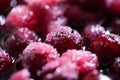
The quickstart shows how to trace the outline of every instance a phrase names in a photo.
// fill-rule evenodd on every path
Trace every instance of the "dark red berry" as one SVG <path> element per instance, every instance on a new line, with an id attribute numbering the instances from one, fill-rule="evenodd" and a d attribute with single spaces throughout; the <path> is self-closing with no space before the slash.
<path id="1" fill-rule="evenodd" d="M 83 40 L 81 36 L 77 31 L 70 28 L 70 27 L 64 26 L 66 27 L 60 27 L 50 33 L 46 36 L 46 38 L 45 42 L 52 45 L 57 49 L 60 54 L 62 54 L 62 53 L 67 51 L 69 49 L 81 49 L 83 46 Z"/>
<path id="2" fill-rule="evenodd" d="M 21 70 L 16 72 L 12 74 L 8 80 L 32 80 L 30 77 L 31 74 L 30 73 L 27 69 L 23 69 Z"/>
<path id="3" fill-rule="evenodd" d="M 90 24 L 88 25 L 84 28 L 83 33 L 85 39 L 84 40 L 86 41 L 84 41 L 87 48 L 91 42 L 92 41 L 97 38 L 104 34 L 105 34 L 105 30 L 104 27 L 100 26 L 102 25 L 96 24 Z"/>
<path id="4" fill-rule="evenodd" d="M 64 15 L 64 14 L 66 10 L 66 6 L 63 4 L 58 4 L 56 5 L 48 6 L 48 8 L 46 8 L 46 12 L 45 17 L 43 24 L 44 25 L 40 27 L 40 30 L 45 34 L 47 34 L 59 27 L 62 26 L 68 25 L 67 24 L 67 19 Z"/>
<path id="5" fill-rule="evenodd" d="M 39 69 L 42 69 L 40 68 L 48 62 L 54 60 L 59 56 L 57 51 L 55 50 L 57 49 L 55 49 L 50 45 L 44 43 L 38 42 L 34 42 L 32 43 L 31 43 L 25 48 L 23 52 L 20 56 L 19 59 L 20 57 L 20 61 L 22 61 L 23 65 L 22 63 L 23 67 L 24 67 L 29 69 L 33 71 L 35 71 Z"/>
<path id="6" fill-rule="evenodd" d="M 120 55 L 120 36 L 113 34 L 107 34 L 105 35 L 104 35 L 96 39 L 91 43 L 89 48 L 91 48 L 89 50 L 94 53 L 97 54 L 99 61 L 99 63 L 103 65 L 107 65 L 111 63 L 115 58 L 116 57 Z"/>
<path id="7" fill-rule="evenodd" d="M 38 41 L 38 36 L 32 31 L 27 28 L 21 28 L 19 29 L 12 34 L 11 33 L 10 37 L 8 37 L 5 41 L 3 45 L 7 52 L 8 52 L 12 55 L 14 56 L 18 56 L 18 54 L 22 53 L 23 49 L 30 43 L 36 41 Z"/>
<path id="8" fill-rule="evenodd" d="M 40 23 L 41 15 L 42 14 L 37 14 L 37 12 L 36 12 L 32 9 L 29 7 L 25 5 L 19 5 L 15 7 L 11 10 L 6 19 L 6 25 L 7 29 L 11 31 L 12 30 L 16 30 L 21 27 L 26 27 L 32 30 L 36 31 L 37 29 L 38 23 Z"/>
<path id="9" fill-rule="evenodd" d="M 9 72 L 9 70 L 10 72 L 13 67 L 13 64 L 14 60 L 13 59 L 10 55 L 0 48 L 0 75 L 2 75 Z"/>

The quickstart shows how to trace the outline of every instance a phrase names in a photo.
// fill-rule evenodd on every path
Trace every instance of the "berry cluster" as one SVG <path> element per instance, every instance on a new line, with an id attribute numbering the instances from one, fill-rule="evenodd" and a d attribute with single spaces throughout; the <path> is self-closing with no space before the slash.
<path id="1" fill-rule="evenodd" d="M 0 0 L 0 80 L 119 80 L 120 78 L 120 20 L 120 0 Z"/>

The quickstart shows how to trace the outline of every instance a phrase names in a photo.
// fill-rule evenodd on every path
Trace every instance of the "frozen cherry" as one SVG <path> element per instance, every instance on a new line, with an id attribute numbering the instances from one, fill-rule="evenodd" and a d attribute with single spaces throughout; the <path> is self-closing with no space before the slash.
<path id="1" fill-rule="evenodd" d="M 0 75 L 2 75 L 9 72 L 9 70 L 10 72 L 13 67 L 13 64 L 14 60 L 13 59 L 10 55 L 0 48 Z"/>
<path id="2" fill-rule="evenodd" d="M 115 58 L 116 57 L 120 55 L 120 36 L 113 34 L 105 34 L 107 35 L 102 35 L 102 36 L 98 38 L 93 41 L 92 42 L 90 45 L 89 50 L 90 48 L 90 51 L 96 54 L 97 54 L 100 64 L 103 64 L 101 65 L 106 66 L 112 62 Z"/>
<path id="3" fill-rule="evenodd" d="M 27 28 L 19 28 L 19 29 L 9 36 L 5 41 L 3 45 L 7 52 L 8 52 L 12 55 L 14 56 L 18 56 L 18 54 L 22 53 L 23 49 L 31 42 L 38 41 L 38 36 L 32 31 Z"/>
<path id="4" fill-rule="evenodd" d="M 85 45 L 88 46 L 89 46 L 90 42 L 99 37 L 105 33 L 105 31 L 104 27 L 100 26 L 102 25 L 96 24 L 90 24 L 88 25 L 84 28 L 83 33 L 85 40 Z"/>
<path id="5" fill-rule="evenodd" d="M 60 54 L 62 54 L 62 53 L 67 51 L 69 49 L 81 49 L 83 46 L 83 40 L 80 34 L 75 30 L 71 29 L 72 28 L 65 26 L 67 27 L 60 27 L 50 33 L 46 36 L 46 38 L 45 42 L 52 45 L 57 49 Z"/>
<path id="6" fill-rule="evenodd" d="M 40 68 L 48 62 L 54 60 L 59 56 L 57 51 L 52 46 L 45 43 L 38 42 L 34 42 L 32 43 L 31 43 L 24 49 L 22 54 L 21 54 L 19 58 L 21 59 L 19 60 L 23 62 L 20 62 L 24 65 L 22 66 L 31 70 L 31 71 L 35 71 L 39 69 L 42 69 Z"/>
<path id="7" fill-rule="evenodd" d="M 21 70 L 16 72 L 12 74 L 8 80 L 32 80 L 30 77 L 31 74 L 30 73 L 27 69 L 23 69 Z"/>
<path id="8" fill-rule="evenodd" d="M 56 5 L 48 6 L 48 8 L 46 8 L 46 12 L 45 17 L 43 24 L 44 25 L 40 27 L 40 30 L 45 34 L 47 34 L 59 27 L 62 26 L 68 25 L 67 24 L 67 19 L 64 15 L 64 14 L 66 10 L 66 6 L 63 4 L 58 4 Z"/>
<path id="9" fill-rule="evenodd" d="M 64 54 L 60 57 L 63 58 L 67 58 L 67 61 L 69 61 L 69 60 L 77 64 L 79 68 L 79 72 L 81 73 L 85 73 L 93 70 L 97 68 L 98 66 L 98 60 L 96 55 L 88 51 L 76 50 L 72 49 L 74 50 L 68 50 L 67 52 L 63 53 Z"/>
<path id="10" fill-rule="evenodd" d="M 6 19 L 6 25 L 7 29 L 11 31 L 11 30 L 15 30 L 21 27 L 26 27 L 32 30 L 36 31 L 37 29 L 38 23 L 40 23 L 41 15 L 42 14 L 39 14 L 29 7 L 25 5 L 19 5 L 15 7 L 11 10 Z"/>

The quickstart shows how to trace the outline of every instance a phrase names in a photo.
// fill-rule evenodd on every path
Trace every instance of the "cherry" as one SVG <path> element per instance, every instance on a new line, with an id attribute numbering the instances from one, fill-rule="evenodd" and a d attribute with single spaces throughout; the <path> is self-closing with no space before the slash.
<path id="1" fill-rule="evenodd" d="M 69 49 L 82 49 L 83 45 L 83 39 L 79 33 L 75 30 L 71 29 L 72 28 L 66 26 L 64 27 L 60 27 L 50 33 L 46 36 L 46 38 L 45 42 L 52 45 L 57 49 L 60 54 L 62 54 L 62 53 L 67 51 Z"/>
<path id="2" fill-rule="evenodd" d="M 14 61 L 12 57 L 2 49 L 0 47 L 0 75 L 3 75 L 11 71 L 12 70 Z"/>
<path id="3" fill-rule="evenodd" d="M 23 48 L 26 48 L 27 45 L 32 42 L 38 41 L 38 36 L 32 31 L 27 28 L 19 28 L 18 30 L 13 33 L 7 38 L 3 44 L 3 45 L 7 52 L 9 52 L 11 55 L 16 56 L 17 56 L 21 53 L 23 53 L 21 52 L 25 49 Z"/>
<path id="4" fill-rule="evenodd" d="M 57 51 L 52 46 L 45 43 L 37 42 L 33 42 L 31 43 L 24 49 L 22 54 L 20 55 L 19 59 L 20 63 L 23 63 L 21 65 L 26 68 L 30 69 L 32 71 L 36 71 L 40 69 L 42 69 L 40 68 L 48 62 L 54 60 L 59 56 Z"/>
<path id="5" fill-rule="evenodd" d="M 119 50 L 120 47 L 119 42 L 120 44 L 119 40 L 120 42 L 120 36 L 113 34 L 107 34 L 105 35 L 104 35 L 98 38 L 93 41 L 92 42 L 90 45 L 89 50 L 94 53 L 97 54 L 99 61 L 99 63 L 103 65 L 104 66 L 108 66 L 108 64 L 111 64 L 111 61 L 112 63 L 115 58 L 116 57 L 120 55 L 119 52 L 120 54 L 120 48 Z"/>

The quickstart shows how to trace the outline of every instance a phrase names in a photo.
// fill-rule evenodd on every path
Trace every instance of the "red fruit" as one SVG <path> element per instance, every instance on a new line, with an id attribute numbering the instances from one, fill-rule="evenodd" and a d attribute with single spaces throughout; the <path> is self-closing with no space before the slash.
<path id="1" fill-rule="evenodd" d="M 45 42 L 52 45 L 57 49 L 60 54 L 61 54 L 69 49 L 81 49 L 83 46 L 83 40 L 80 34 L 75 30 L 73 30 L 69 27 L 65 26 L 66 27 L 60 27 L 50 33 L 46 36 L 46 38 Z"/>
<path id="2" fill-rule="evenodd" d="M 0 75 L 2 75 L 9 72 L 9 70 L 10 72 L 13 67 L 13 62 L 14 62 L 12 57 L 10 55 L 0 48 Z"/>
<path id="3" fill-rule="evenodd" d="M 55 49 L 51 46 L 47 44 L 39 42 L 34 42 L 32 43 L 31 43 L 25 48 L 23 52 L 20 56 L 19 59 L 20 57 L 20 61 L 22 61 L 23 65 L 23 67 L 27 68 L 33 71 L 35 71 L 39 69 L 42 69 L 40 68 L 48 62 L 56 59 L 57 57 L 58 59 L 58 52 L 55 50 L 57 49 Z"/>
<path id="4" fill-rule="evenodd" d="M 46 12 L 45 17 L 43 24 L 43 26 L 40 26 L 40 30 L 45 34 L 47 34 L 59 27 L 62 26 L 68 25 L 67 24 L 67 19 L 64 15 L 64 14 L 66 10 L 66 8 L 65 4 L 58 4 L 56 5 L 48 6 L 48 8 L 46 8 Z"/>
<path id="5" fill-rule="evenodd" d="M 9 52 L 11 55 L 16 56 L 18 56 L 21 52 L 22 54 L 22 52 L 27 45 L 32 42 L 37 41 L 38 41 L 38 36 L 32 31 L 27 28 L 20 28 L 12 34 L 11 33 L 10 37 L 7 38 L 3 45 L 7 52 Z"/>
<path id="6" fill-rule="evenodd" d="M 23 69 L 23 70 L 18 71 L 11 75 L 9 79 L 7 80 L 32 80 L 30 77 L 30 73 L 27 69 Z"/>
<path id="7" fill-rule="evenodd" d="M 66 25 L 67 21 L 67 19 L 64 15 L 66 9 L 66 5 L 60 2 L 63 2 L 63 0 L 28 0 L 28 7 L 29 5 L 32 9 L 36 10 L 36 12 L 41 14 L 42 12 L 43 14 L 43 21 L 42 19 L 43 23 L 43 24 L 39 26 L 40 30 L 46 35 L 47 34 L 53 30 L 60 26 L 62 26 Z"/>
<path id="8" fill-rule="evenodd" d="M 91 48 L 89 50 L 94 53 L 97 54 L 100 64 L 105 65 L 107 65 L 111 63 L 115 58 L 116 57 L 120 55 L 120 36 L 113 34 L 106 34 L 108 35 L 104 35 L 96 39 L 91 43 L 89 48 Z"/>
<path id="9" fill-rule="evenodd" d="M 79 72 L 81 73 L 85 73 L 93 70 L 97 68 L 98 66 L 98 60 L 96 55 L 88 51 L 76 50 L 72 49 L 74 50 L 68 50 L 67 52 L 63 53 L 64 54 L 60 57 L 62 58 L 66 58 L 68 62 L 69 60 L 72 61 L 74 63 L 76 63 L 79 68 Z"/>
<path id="10" fill-rule="evenodd" d="M 41 14 L 37 14 L 37 12 L 36 12 L 29 7 L 25 5 L 20 5 L 15 7 L 14 7 L 10 12 L 7 17 L 6 19 L 6 23 L 7 29 L 11 31 L 11 29 L 14 30 L 16 30 L 21 27 L 26 27 L 32 30 L 36 31 L 37 29 L 38 23 L 42 22 L 40 21 L 41 19 Z"/>

